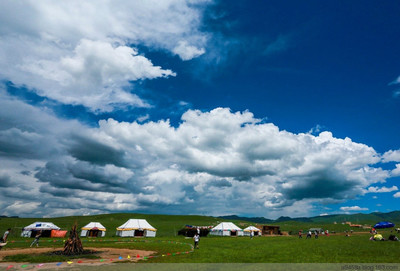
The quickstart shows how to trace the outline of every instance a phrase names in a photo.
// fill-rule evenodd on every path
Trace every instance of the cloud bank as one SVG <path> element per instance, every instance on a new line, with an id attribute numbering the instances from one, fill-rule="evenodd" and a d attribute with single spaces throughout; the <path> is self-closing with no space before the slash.
<path id="1" fill-rule="evenodd" d="M 336 138 L 329 132 L 323 132 L 316 136 L 305 133 L 296 134 L 280 130 L 275 124 L 262 122 L 249 111 L 233 112 L 228 108 L 217 108 L 207 112 L 188 110 L 182 115 L 180 124 L 175 128 L 166 120 L 140 122 L 121 122 L 114 119 L 100 120 L 98 127 L 90 127 L 79 122 L 61 119 L 50 112 L 34 107 L 12 97 L 1 91 L 0 118 L 6 121 L 0 123 L 0 154 L 5 163 L 0 172 L 2 200 L 1 207 L 5 215 L 62 215 L 98 213 L 122 211 L 141 211 L 157 213 L 200 214 L 218 215 L 233 213 L 249 213 L 271 217 L 283 213 L 289 215 L 308 215 L 316 204 L 341 202 L 364 194 L 370 185 L 386 181 L 390 172 L 373 166 L 382 160 L 374 149 L 366 145 L 354 142 L 348 138 L 342 139 Z M 383 192 L 383 188 L 371 187 L 368 192 Z"/>
<path id="2" fill-rule="evenodd" d="M 111 112 L 114 108 L 135 107 L 148 107 L 148 104 L 133 92 L 134 82 L 151 79 L 164 78 L 177 75 L 172 70 L 155 65 L 152 61 L 138 51 L 137 46 L 143 46 L 178 56 L 183 60 L 190 60 L 204 54 L 209 34 L 200 31 L 202 10 L 208 1 L 187 1 L 179 0 L 132 2 L 120 1 L 39 1 L 7 1 L 0 2 L 0 79 L 8 80 L 19 86 L 24 86 L 41 96 L 50 98 L 64 104 L 82 105 L 94 112 Z"/>

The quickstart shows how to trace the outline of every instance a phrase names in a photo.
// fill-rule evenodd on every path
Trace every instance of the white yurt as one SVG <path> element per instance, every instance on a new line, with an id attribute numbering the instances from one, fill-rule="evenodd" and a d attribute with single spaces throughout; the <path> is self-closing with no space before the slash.
<path id="1" fill-rule="evenodd" d="M 144 219 L 130 219 L 125 223 L 117 228 L 117 232 L 116 235 L 122 237 L 155 237 L 157 229 L 156 229 L 152 226 Z"/>
<path id="2" fill-rule="evenodd" d="M 54 230 L 60 230 L 60 228 L 52 223 L 50 222 L 35 222 L 27 226 L 22 229 L 21 237 L 35 237 L 35 236 L 38 231 L 42 231 L 42 237 L 51 237 L 51 231 Z"/>
<path id="3" fill-rule="evenodd" d="M 210 230 L 210 235 L 223 236 L 243 236 L 244 234 L 243 230 L 231 222 L 222 222 Z"/>
<path id="4" fill-rule="evenodd" d="M 251 232 L 255 233 L 254 234 L 254 236 L 260 236 L 261 234 L 261 230 L 253 226 L 250 226 L 246 228 L 242 231 L 244 231 L 244 235 L 246 236 L 250 236 Z"/>
<path id="5" fill-rule="evenodd" d="M 101 223 L 97 222 L 91 222 L 85 226 L 81 228 L 81 237 L 86 237 L 84 236 L 91 237 L 104 237 L 106 233 L 106 229 Z"/>

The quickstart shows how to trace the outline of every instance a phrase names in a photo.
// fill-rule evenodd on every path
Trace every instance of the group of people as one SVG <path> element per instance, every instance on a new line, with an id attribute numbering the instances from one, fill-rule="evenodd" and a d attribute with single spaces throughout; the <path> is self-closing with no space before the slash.
<path id="1" fill-rule="evenodd" d="M 310 230 L 307 232 L 306 239 L 308 239 L 312 238 L 312 234 L 314 233 Z M 319 235 L 319 231 L 314 231 L 315 240 L 316 239 L 318 239 Z M 299 240 L 301 237 L 302 239 L 303 232 L 301 229 L 298 233 Z M 327 236 L 329 236 L 329 234 L 328 230 L 324 231 L 321 233 Z"/>
<path id="2" fill-rule="evenodd" d="M 379 234 L 376 230 L 370 233 L 373 235 L 370 238 L 371 241 L 387 241 L 385 240 L 392 241 L 399 241 L 399 238 L 393 234 L 393 231 L 392 231 L 387 239 L 382 236 L 382 234 Z"/>
<path id="3" fill-rule="evenodd" d="M 312 238 L 312 232 L 310 230 L 307 232 L 306 239 Z M 301 229 L 298 234 L 299 239 L 301 239 L 303 234 L 303 232 Z M 315 239 L 318 239 L 318 231 L 316 231 L 314 232 L 315 236 Z"/>

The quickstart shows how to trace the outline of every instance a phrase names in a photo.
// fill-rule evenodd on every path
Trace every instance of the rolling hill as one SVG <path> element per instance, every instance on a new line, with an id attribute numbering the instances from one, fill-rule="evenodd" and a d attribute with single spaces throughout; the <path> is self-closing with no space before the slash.
<path id="1" fill-rule="evenodd" d="M 310 217 L 300 217 L 294 218 L 282 216 L 275 220 L 270 219 L 262 217 L 240 217 L 235 215 L 225 216 L 220 216 L 220 218 L 225 219 L 232 219 L 236 220 L 247 221 L 257 223 L 280 223 L 292 221 L 292 222 L 315 223 L 329 224 L 336 222 L 336 223 L 351 222 L 354 224 L 374 224 L 380 221 L 391 221 L 395 223 L 400 223 L 400 211 L 394 211 L 386 213 L 375 212 L 368 214 L 356 213 L 358 214 L 341 214 L 329 215 Z"/>

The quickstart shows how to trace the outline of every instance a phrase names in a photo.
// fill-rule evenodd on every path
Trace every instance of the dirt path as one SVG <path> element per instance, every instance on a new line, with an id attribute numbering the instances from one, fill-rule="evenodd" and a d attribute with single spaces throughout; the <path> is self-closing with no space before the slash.
<path id="1" fill-rule="evenodd" d="M 104 260 L 96 259 L 75 259 L 71 260 L 74 264 L 85 265 L 92 265 L 90 266 L 100 265 L 113 264 L 111 263 L 120 261 L 129 262 L 137 262 L 141 258 L 150 256 L 156 253 L 153 251 L 147 251 L 130 249 L 108 248 L 101 248 L 85 247 L 85 250 L 92 250 L 100 252 L 97 255 Z M 9 249 L 0 251 L 0 261 L 2 261 L 5 256 L 20 254 L 37 254 L 56 251 L 60 251 L 60 248 L 25 248 L 23 249 Z M 11 265 L 18 270 L 20 269 L 18 267 L 25 264 L 31 266 L 39 265 L 37 264 L 25 263 L 17 262 L 19 263 L 9 262 L 0 262 L 0 269 L 6 268 Z M 45 263 L 44 266 L 50 267 L 52 266 L 56 267 L 56 262 L 52 263 Z M 67 263 L 63 263 L 56 268 L 68 267 L 70 265 Z M 128 260 L 128 254 L 130 257 Z M 120 256 L 123 259 L 119 259 Z M 140 258 L 136 257 L 139 255 Z"/>

